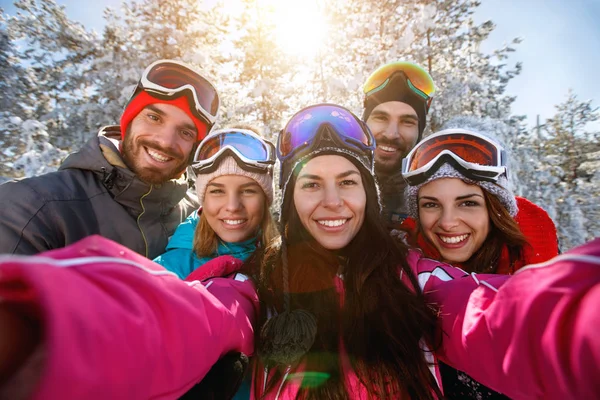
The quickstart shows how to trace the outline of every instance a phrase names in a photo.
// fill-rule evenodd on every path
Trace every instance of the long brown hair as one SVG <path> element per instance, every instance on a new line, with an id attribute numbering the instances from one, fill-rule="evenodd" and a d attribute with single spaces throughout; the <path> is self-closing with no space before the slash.
<path id="1" fill-rule="evenodd" d="M 513 267 L 516 261 L 523 257 L 523 247 L 527 244 L 527 240 L 516 222 L 499 200 L 498 198 L 482 188 L 486 205 L 490 219 L 490 231 L 482 246 L 463 264 L 468 272 L 479 272 L 494 273 L 498 270 L 500 256 L 505 245 L 508 250 L 510 267 L 510 271 L 513 272 Z"/>
<path id="2" fill-rule="evenodd" d="M 283 239 L 249 261 L 248 266 L 257 283 L 261 305 L 259 326 L 267 320 L 269 313 L 282 311 L 283 277 L 288 276 L 291 308 L 307 310 L 317 318 L 316 341 L 302 360 L 307 370 L 329 378 L 319 384 L 305 378 L 298 395 L 300 399 L 349 399 L 344 374 L 340 363 L 340 338 L 354 371 L 372 398 L 393 399 L 404 397 L 424 399 L 443 398 L 425 358 L 423 342 L 432 350 L 438 343 L 435 331 L 437 320 L 436 312 L 426 304 L 415 275 L 406 261 L 407 249 L 391 237 L 381 220 L 376 187 L 372 176 L 359 167 L 367 197 L 364 223 L 355 237 L 345 248 L 335 252 L 326 250 L 315 241 L 302 224 L 293 201 L 295 177 L 291 178 L 282 206 Z M 333 283 L 341 265 L 343 269 L 344 302 L 343 307 Z M 283 376 L 284 366 L 276 366 L 278 372 L 267 384 L 267 392 L 273 389 Z M 256 344 L 259 356 L 262 348 L 260 333 L 257 328 Z M 256 397 L 260 394 L 261 382 L 256 382 Z M 411 283 L 405 285 L 400 274 Z"/>
<path id="3" fill-rule="evenodd" d="M 213 255 L 216 251 L 218 247 L 218 243 L 220 239 L 208 222 L 205 215 L 199 211 L 200 217 L 194 233 L 193 246 L 193 250 L 198 257 L 207 257 Z M 264 195 L 263 210 L 263 217 L 260 226 L 262 235 L 261 238 L 260 243 L 264 245 L 270 243 L 278 234 L 278 232 L 269 209 L 267 197 Z"/>

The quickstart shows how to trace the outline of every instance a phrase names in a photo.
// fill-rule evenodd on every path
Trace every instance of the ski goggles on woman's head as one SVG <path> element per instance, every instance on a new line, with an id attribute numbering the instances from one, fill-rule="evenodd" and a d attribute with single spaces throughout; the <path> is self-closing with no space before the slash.
<path id="1" fill-rule="evenodd" d="M 151 64 L 144 72 L 133 94 L 143 90 L 155 97 L 166 100 L 172 99 L 183 95 L 187 95 L 190 105 L 194 105 L 193 111 L 202 120 L 207 122 L 210 127 L 214 125 L 217 115 L 219 107 L 219 99 L 218 94 L 214 86 L 198 72 L 191 67 L 181 62 L 172 60 L 160 60 Z"/>
<path id="2" fill-rule="evenodd" d="M 382 66 L 372 73 L 367 79 L 363 87 L 363 91 L 366 97 L 372 95 L 385 88 L 390 82 L 394 76 L 401 75 L 405 78 L 409 87 L 414 93 L 427 102 L 427 110 L 430 106 L 435 89 L 433 80 L 429 73 L 418 65 L 407 62 L 393 62 Z"/>
<path id="3" fill-rule="evenodd" d="M 374 150 L 374 138 L 365 123 L 360 120 L 351 112 L 345 108 L 334 104 L 318 104 L 302 109 L 293 116 L 279 134 L 277 145 L 277 156 L 282 163 L 304 149 L 311 148 L 322 126 L 329 126 L 337 136 L 340 143 L 351 149 L 355 149 L 365 154 L 371 154 Z"/>
<path id="4" fill-rule="evenodd" d="M 428 180 L 443 164 L 448 163 L 455 167 L 469 179 L 496 182 L 500 176 L 507 173 L 506 160 L 506 153 L 500 144 L 478 133 L 461 129 L 449 129 L 437 133 L 426 138 L 416 145 L 403 160 L 402 171 L 403 176 L 411 186 L 416 186 Z"/>
<path id="5" fill-rule="evenodd" d="M 272 167 L 275 162 L 275 150 L 272 143 L 263 139 L 255 133 L 249 130 L 241 129 L 222 129 L 214 132 L 207 136 L 199 145 L 197 149 L 193 160 L 192 167 L 196 173 L 207 173 L 218 167 L 220 159 L 226 154 L 230 154 L 236 158 L 242 168 L 252 170 L 257 170 L 262 172 L 267 171 L 272 174 Z"/>

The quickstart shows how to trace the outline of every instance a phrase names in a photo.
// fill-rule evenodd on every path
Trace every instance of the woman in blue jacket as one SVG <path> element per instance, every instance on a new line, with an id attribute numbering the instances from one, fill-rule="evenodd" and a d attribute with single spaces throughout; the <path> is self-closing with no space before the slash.
<path id="1" fill-rule="evenodd" d="M 274 146 L 250 130 L 233 128 L 216 131 L 205 138 L 197 149 L 192 166 L 196 175 L 196 190 L 201 207 L 179 225 L 167 244 L 166 252 L 153 260 L 184 279 L 193 281 L 196 275 L 202 275 L 201 271 L 193 273 L 217 256 L 229 255 L 246 262 L 258 246 L 267 244 L 278 234 L 269 209 L 273 201 L 273 166 L 275 162 Z M 182 398 L 230 398 L 236 392 L 248 361 L 245 355 L 231 352 L 218 362 L 204 380 Z M 249 399 L 250 386 L 247 380 L 236 393 L 235 399 Z"/>
<path id="2" fill-rule="evenodd" d="M 246 129 L 225 129 L 213 132 L 201 142 L 196 152 L 192 166 L 196 174 L 196 190 L 201 207 L 180 224 L 169 241 L 165 253 L 153 260 L 185 279 L 198 268 L 217 256 L 230 255 L 244 261 L 254 252 L 258 245 L 268 243 L 277 233 L 269 208 L 273 200 L 272 172 L 275 159 L 273 144 L 264 140 L 254 132 Z"/>

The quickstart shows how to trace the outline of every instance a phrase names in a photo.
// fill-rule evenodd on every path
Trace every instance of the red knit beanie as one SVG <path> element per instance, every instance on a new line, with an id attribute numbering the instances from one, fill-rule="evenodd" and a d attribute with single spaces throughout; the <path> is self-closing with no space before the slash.
<path id="1" fill-rule="evenodd" d="M 193 121 L 196 127 L 198 135 L 197 140 L 200 141 L 206 136 L 208 129 L 207 123 L 203 122 L 192 113 L 186 97 L 182 96 L 172 100 L 164 100 L 153 97 L 145 91 L 141 91 L 138 95 L 133 98 L 126 107 L 121 117 L 120 123 L 122 140 L 124 138 L 126 129 L 130 123 L 146 106 L 157 103 L 174 105 L 184 111 Z"/>

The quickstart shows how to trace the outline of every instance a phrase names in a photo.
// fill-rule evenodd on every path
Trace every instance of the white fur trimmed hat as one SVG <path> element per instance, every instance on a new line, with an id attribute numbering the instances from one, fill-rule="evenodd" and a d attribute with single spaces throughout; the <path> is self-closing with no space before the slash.
<path id="1" fill-rule="evenodd" d="M 221 160 L 217 169 L 205 174 L 199 173 L 196 178 L 196 189 L 200 205 L 202 206 L 205 196 L 207 185 L 213 180 L 221 176 L 234 175 L 244 176 L 256 181 L 266 195 L 269 207 L 273 201 L 273 179 L 269 172 L 261 173 L 248 171 L 239 166 L 235 158 L 231 156 L 227 156 Z"/>

